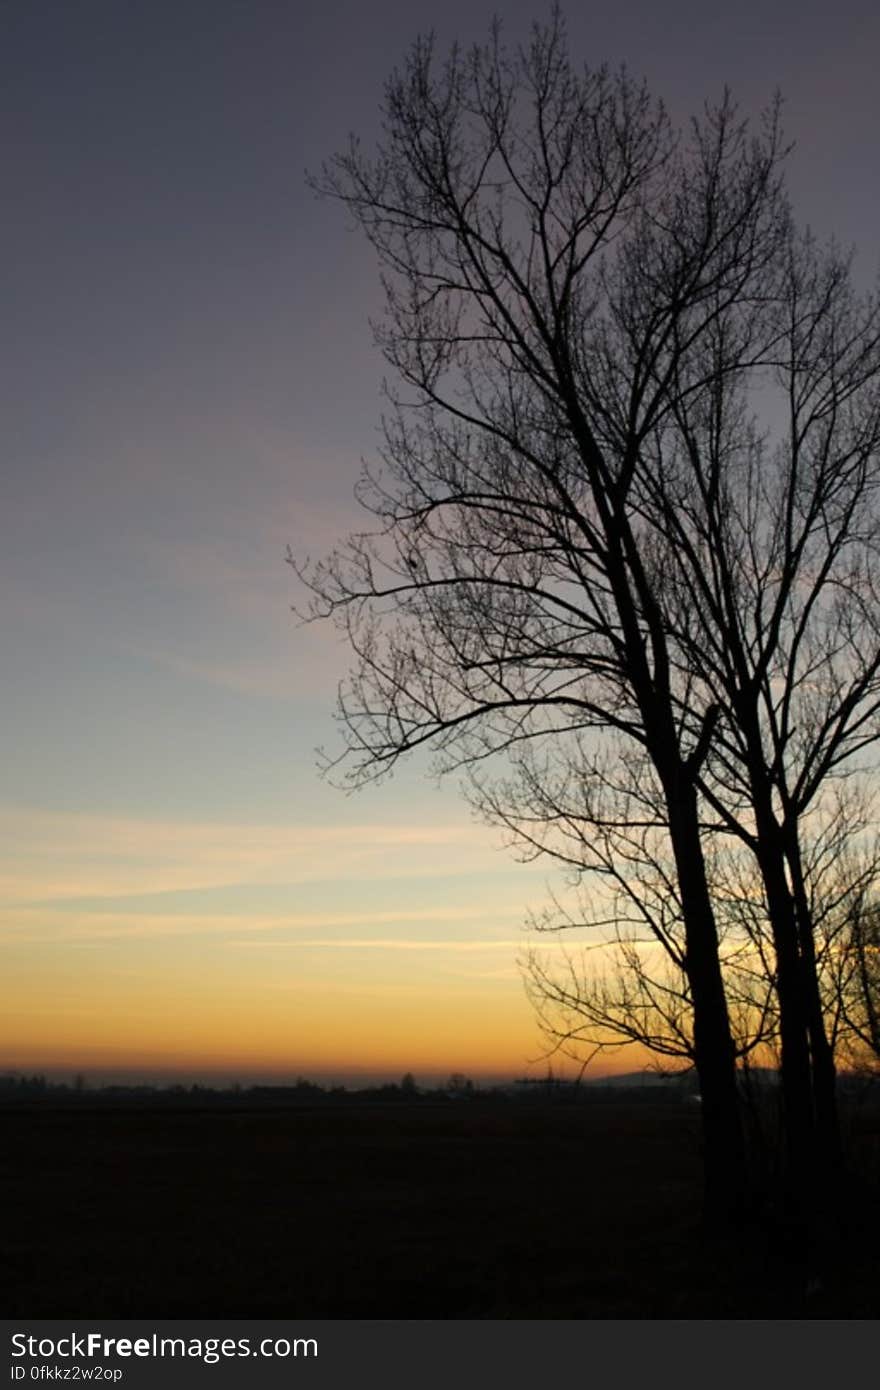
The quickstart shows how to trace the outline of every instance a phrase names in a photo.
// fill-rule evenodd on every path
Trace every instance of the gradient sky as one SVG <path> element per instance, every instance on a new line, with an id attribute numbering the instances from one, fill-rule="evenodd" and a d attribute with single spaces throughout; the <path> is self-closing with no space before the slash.
<path id="1" fill-rule="evenodd" d="M 296 594 L 284 557 L 287 542 L 319 552 L 358 520 L 351 493 L 360 457 L 376 449 L 382 367 L 366 321 L 380 304 L 374 262 L 338 207 L 313 200 L 302 179 L 355 130 L 370 142 L 383 80 L 418 32 L 434 27 L 441 41 L 483 39 L 495 9 L 514 40 L 543 12 L 532 3 L 250 0 L 8 0 L 0 7 L 5 205 L 0 226 L 3 315 L 0 603 L 3 720 L 0 729 L 0 1069 L 204 1076 L 524 1074 L 542 1049 L 516 966 L 526 910 L 546 897 L 546 870 L 516 864 L 450 789 L 437 790 L 416 764 L 390 784 L 348 799 L 317 779 L 313 747 L 334 740 L 330 709 L 345 655 L 332 632 L 298 629 L 288 609 Z M 682 119 L 729 84 L 747 112 L 757 112 L 780 87 L 791 138 L 790 188 L 801 219 L 860 248 L 859 271 L 867 283 L 877 270 L 880 17 L 869 0 L 717 5 L 681 0 L 566 5 L 572 52 L 592 63 L 626 61 Z"/>

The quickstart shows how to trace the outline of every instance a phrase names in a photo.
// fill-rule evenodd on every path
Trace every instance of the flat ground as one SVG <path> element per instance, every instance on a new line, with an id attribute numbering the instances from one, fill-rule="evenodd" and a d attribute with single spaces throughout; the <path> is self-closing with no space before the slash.
<path id="1" fill-rule="evenodd" d="M 559 1104 L 476 1101 L 442 1104 L 321 1104 L 260 1109 L 98 1106 L 12 1108 L 1 1114 L 0 1304 L 8 1316 L 53 1317 L 515 1318 L 872 1317 L 880 1316 L 876 1208 L 870 1186 L 847 1184 L 851 1235 L 821 1288 L 807 1292 L 808 1274 L 763 1226 L 714 1242 L 702 1236 L 699 1219 L 699 1109 L 671 1104 Z M 876 1119 L 858 1135 L 863 1165 L 877 1167 Z"/>

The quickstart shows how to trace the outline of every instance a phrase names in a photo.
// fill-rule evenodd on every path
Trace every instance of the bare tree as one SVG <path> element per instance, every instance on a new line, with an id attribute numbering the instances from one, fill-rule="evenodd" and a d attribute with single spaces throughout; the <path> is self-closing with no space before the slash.
<path id="1" fill-rule="evenodd" d="M 864 589 L 869 487 L 879 414 L 872 401 L 876 311 L 853 304 L 844 276 L 796 240 L 781 183 L 783 150 L 775 108 L 752 133 L 727 97 L 677 137 L 661 107 L 625 73 L 572 69 L 559 16 L 524 49 L 509 55 L 496 28 L 488 45 L 438 61 L 430 40 L 420 40 L 385 89 L 385 140 L 372 159 L 356 143 L 326 166 L 314 186 L 346 204 L 376 249 L 383 268 L 387 312 L 375 335 L 393 372 L 381 470 L 364 472 L 358 495 L 374 524 L 325 560 L 296 566 L 314 598 L 311 616 L 334 616 L 346 631 L 356 664 L 339 697 L 346 777 L 355 785 L 382 774 L 413 749 L 433 747 L 439 772 L 468 771 L 478 804 L 530 848 L 547 847 L 535 825 L 559 826 L 559 799 L 583 843 L 621 849 L 631 831 L 665 837 L 680 936 L 637 896 L 628 899 L 685 983 L 666 1023 L 689 1037 L 703 1100 L 708 1207 L 739 1209 L 745 1182 L 732 1027 L 706 852 L 713 835 L 735 836 L 759 862 L 772 928 L 793 1156 L 809 1153 L 813 1058 L 821 1051 L 811 927 L 797 879 L 800 823 L 831 774 L 873 735 L 876 665 L 857 643 Z M 774 371 L 787 387 L 790 443 L 768 462 L 748 412 L 748 391 Z M 615 785 L 629 808 L 611 822 L 596 788 Z M 627 868 L 592 852 L 586 864 L 624 882 Z M 640 766 L 652 784 L 649 821 L 638 813 Z"/>
<path id="2" fill-rule="evenodd" d="M 388 769 L 404 752 L 433 743 L 445 769 L 487 761 L 531 741 L 614 730 L 646 751 L 662 787 L 687 935 L 686 966 L 693 1003 L 694 1050 L 703 1095 L 708 1206 L 739 1206 L 744 1186 L 743 1151 L 736 1096 L 735 1062 L 703 858 L 696 780 L 708 750 L 715 715 L 683 722 L 658 595 L 649 575 L 632 498 L 638 439 L 661 409 L 662 393 L 650 379 L 656 354 L 612 349 L 614 297 L 625 280 L 633 234 L 674 197 L 731 217 L 720 205 L 712 163 L 677 154 L 663 109 L 624 74 L 572 71 L 558 18 L 548 30 L 535 30 L 529 50 L 508 57 L 496 31 L 490 44 L 465 56 L 455 49 L 439 72 L 430 42 L 420 41 L 386 88 L 386 144 L 371 161 L 355 145 L 326 168 L 318 186 L 346 202 L 375 246 L 385 269 L 387 316 L 376 335 L 401 385 L 386 423 L 385 474 L 363 478 L 360 497 L 380 526 L 303 575 L 317 597 L 317 612 L 336 614 L 344 624 L 359 664 L 339 703 L 356 779 Z M 774 129 L 754 148 L 731 132 L 737 150 L 725 178 L 724 197 L 736 204 L 735 250 L 712 235 L 682 248 L 682 274 L 638 309 L 660 330 L 689 305 L 698 316 L 709 285 L 735 284 L 741 255 L 767 256 L 779 233 L 772 174 L 780 154 Z"/>
<path id="3" fill-rule="evenodd" d="M 802 841 L 806 823 L 834 780 L 857 773 L 880 731 L 880 600 L 875 579 L 880 527 L 877 495 L 880 442 L 880 313 L 876 297 L 860 300 L 852 288 L 849 261 L 789 227 L 762 298 L 735 305 L 722 305 L 704 345 L 711 361 L 697 364 L 702 387 L 694 391 L 686 353 L 674 364 L 678 379 L 667 424 L 642 447 L 644 507 L 670 542 L 658 559 L 666 574 L 667 626 L 683 680 L 700 689 L 697 707 L 712 701 L 720 712 L 699 787 L 722 824 L 752 849 L 760 869 L 774 944 L 789 1151 L 805 1194 L 817 1177 L 809 1159 L 816 1134 L 819 1161 L 834 1162 L 838 1151 L 833 1053 L 826 1031 Z M 759 433 L 748 404 L 758 394 L 769 423 Z"/>
<path id="4" fill-rule="evenodd" d="M 853 904 L 844 956 L 848 969 L 842 994 L 842 1008 L 843 1018 L 852 1038 L 859 1044 L 856 1054 L 858 1060 L 866 1059 L 875 1070 L 880 1059 L 880 908 L 875 898 L 869 902 L 862 901 Z"/>
<path id="5" fill-rule="evenodd" d="M 880 844 L 875 833 L 876 811 L 872 800 L 848 785 L 841 788 L 803 853 L 803 879 L 808 912 L 813 926 L 818 984 L 829 1042 L 835 1056 L 850 1068 L 871 1067 L 880 1055 L 880 911 L 878 907 L 878 884 L 880 880 Z"/>

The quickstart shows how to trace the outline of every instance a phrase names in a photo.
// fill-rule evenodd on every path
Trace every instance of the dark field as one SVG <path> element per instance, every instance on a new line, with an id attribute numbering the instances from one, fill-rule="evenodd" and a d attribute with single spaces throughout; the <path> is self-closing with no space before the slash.
<path id="1" fill-rule="evenodd" d="M 259 1108 L 87 1107 L 12 1109 L 2 1114 L 0 1300 L 7 1316 L 52 1317 L 505 1318 L 878 1317 L 880 1309 L 871 1173 L 878 1161 L 877 1119 L 855 1126 L 860 1175 L 842 1193 L 850 1235 L 829 1268 L 822 1287 L 807 1292 L 807 1275 L 766 1222 L 718 1241 L 702 1237 L 699 1221 L 699 1112 L 683 1104 L 493 1104 L 480 1100 L 448 1105 L 363 1104 Z"/>

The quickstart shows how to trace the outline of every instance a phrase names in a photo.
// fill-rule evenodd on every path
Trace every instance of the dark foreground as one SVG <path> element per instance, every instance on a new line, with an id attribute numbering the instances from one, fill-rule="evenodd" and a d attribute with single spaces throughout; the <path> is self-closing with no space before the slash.
<path id="1" fill-rule="evenodd" d="M 871 1116 L 856 1126 L 857 1179 L 840 1195 L 850 1233 L 818 1289 L 767 1222 L 719 1241 L 703 1238 L 699 1222 L 699 1112 L 685 1105 L 492 1103 L 480 1100 L 442 1105 L 304 1106 L 237 1110 L 125 1107 L 11 1109 L 1 1115 L 3 1219 L 0 1240 L 0 1303 L 11 1317 L 511 1318 L 874 1317 L 880 1315 L 875 1188 L 878 1136 Z"/>

